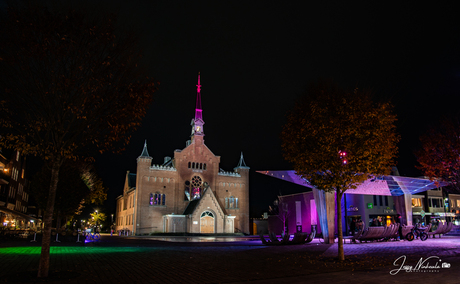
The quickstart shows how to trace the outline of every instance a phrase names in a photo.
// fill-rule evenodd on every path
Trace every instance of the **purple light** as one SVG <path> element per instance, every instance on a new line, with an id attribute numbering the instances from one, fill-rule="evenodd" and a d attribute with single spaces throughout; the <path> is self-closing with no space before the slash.
<path id="1" fill-rule="evenodd" d="M 200 72 L 198 75 L 198 84 L 196 85 L 197 87 L 197 96 L 196 105 L 195 116 L 195 120 L 199 120 L 198 119 L 202 120 L 202 115 L 201 98 L 201 93 L 200 95 L 201 90 L 200 77 Z"/>

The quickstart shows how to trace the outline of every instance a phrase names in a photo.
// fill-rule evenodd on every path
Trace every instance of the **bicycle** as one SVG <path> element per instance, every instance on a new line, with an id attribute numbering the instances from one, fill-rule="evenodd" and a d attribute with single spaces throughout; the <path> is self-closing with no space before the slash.
<path id="1" fill-rule="evenodd" d="M 85 235 L 86 240 L 92 240 L 96 241 L 100 239 L 100 237 L 101 237 L 99 232 L 92 233 L 90 232 L 86 232 Z"/>
<path id="2" fill-rule="evenodd" d="M 421 237 L 419 238 L 423 241 L 426 241 L 428 238 L 428 234 L 426 233 L 416 225 L 411 230 L 406 236 L 406 238 L 408 241 L 412 241 L 416 238 Z"/>

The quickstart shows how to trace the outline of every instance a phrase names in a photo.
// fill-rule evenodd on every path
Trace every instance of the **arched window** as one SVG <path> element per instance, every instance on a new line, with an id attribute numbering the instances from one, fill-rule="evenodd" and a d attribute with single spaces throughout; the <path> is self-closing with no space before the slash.
<path id="1" fill-rule="evenodd" d="M 191 168 L 191 162 L 188 162 L 188 168 Z"/>
<path id="2" fill-rule="evenodd" d="M 162 194 L 162 204 L 160 205 L 165 205 L 165 194 Z"/>
<path id="3" fill-rule="evenodd" d="M 225 201 L 225 208 L 228 208 L 228 199 L 226 196 Z"/>
<path id="4" fill-rule="evenodd" d="M 192 191 L 191 196 L 191 200 L 198 199 L 201 197 L 201 191 L 202 181 L 201 177 L 197 176 L 194 176 L 192 179 L 191 183 Z"/>
<path id="5" fill-rule="evenodd" d="M 231 196 L 229 202 L 229 208 L 235 208 L 234 205 L 234 198 L 235 197 Z"/>
<path id="6" fill-rule="evenodd" d="M 201 162 L 199 165 L 199 169 L 202 170 L 203 168 L 203 164 Z"/>
<path id="7" fill-rule="evenodd" d="M 154 197 L 152 193 L 150 193 L 149 204 L 152 205 L 154 204 Z"/>
<path id="8" fill-rule="evenodd" d="M 184 201 L 190 201 L 191 199 L 190 185 L 190 181 L 185 181 L 184 199 Z"/>
<path id="9" fill-rule="evenodd" d="M 235 208 L 239 208 L 238 202 L 238 198 L 235 198 Z"/>
<path id="10" fill-rule="evenodd" d="M 214 218 L 214 217 L 213 213 L 209 211 L 206 211 L 202 213 L 200 217 L 204 217 L 208 216 Z"/>
<path id="11" fill-rule="evenodd" d="M 192 169 L 195 169 L 195 163 L 193 161 L 192 165 Z"/>
<path id="12" fill-rule="evenodd" d="M 206 163 L 204 163 L 203 168 L 203 170 L 206 170 Z"/>

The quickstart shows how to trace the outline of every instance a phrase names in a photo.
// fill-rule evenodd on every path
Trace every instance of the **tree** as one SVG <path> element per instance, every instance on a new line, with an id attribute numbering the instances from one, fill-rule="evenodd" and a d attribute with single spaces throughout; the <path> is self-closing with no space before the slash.
<path id="1" fill-rule="evenodd" d="M 92 226 L 99 226 L 106 220 L 107 216 L 103 213 L 97 211 L 93 213 L 90 213 L 91 218 L 88 220 L 88 224 Z"/>
<path id="2" fill-rule="evenodd" d="M 288 218 L 291 212 L 289 211 L 288 204 L 284 201 L 282 196 L 278 196 L 276 200 L 273 203 L 273 207 L 269 205 L 269 211 L 270 213 L 275 215 L 279 218 L 283 225 L 283 233 L 282 231 L 283 239 L 285 235 L 289 234 L 288 227 Z"/>
<path id="3" fill-rule="evenodd" d="M 371 177 L 389 173 L 397 152 L 397 144 L 399 137 L 395 131 L 396 116 L 392 113 L 392 107 L 389 102 L 373 103 L 369 92 L 362 92 L 356 89 L 350 93 L 330 83 L 319 83 L 310 87 L 304 97 L 298 101 L 292 111 L 288 114 L 287 121 L 282 132 L 282 146 L 285 158 L 292 163 L 297 174 L 306 179 L 312 185 L 318 189 L 327 192 L 335 192 L 337 197 L 337 220 L 339 239 L 339 259 L 344 261 L 343 245 L 341 200 L 346 190 L 355 188 L 361 183 Z"/>
<path id="4" fill-rule="evenodd" d="M 93 14 L 82 10 L 50 8 L 35 1 L 31 1 L 21 6 L 9 6 L 6 15 L 1 19 L 0 38 L 0 121 L 1 132 L 0 146 L 18 150 L 24 155 L 34 155 L 39 156 L 50 164 L 51 172 L 49 191 L 44 219 L 44 229 L 38 277 L 47 277 L 49 269 L 49 252 L 52 218 L 60 168 L 66 160 L 93 160 L 93 155 L 111 150 L 121 151 L 129 141 L 131 132 L 139 126 L 151 102 L 156 85 L 141 66 L 141 54 L 133 32 L 116 29 L 116 16 L 101 13 Z"/>
<path id="5" fill-rule="evenodd" d="M 416 167 L 421 170 L 423 174 L 436 182 L 439 187 L 439 181 L 449 182 L 453 189 L 458 190 L 460 189 L 460 124 L 458 119 L 450 118 L 443 118 L 440 124 L 435 126 L 430 127 L 428 131 L 420 137 L 421 144 L 421 148 L 414 153 L 420 166 Z"/>
<path id="6" fill-rule="evenodd" d="M 107 189 L 103 187 L 102 181 L 96 175 L 92 166 L 85 163 L 78 163 L 68 160 L 61 167 L 59 174 L 59 180 L 56 193 L 55 208 L 54 212 L 56 216 L 64 217 L 71 219 L 75 215 L 79 215 L 86 204 L 100 204 L 107 199 Z M 51 168 L 45 165 L 34 177 L 31 182 L 31 194 L 37 203 L 38 207 L 44 211 L 46 207 L 51 175 Z"/>

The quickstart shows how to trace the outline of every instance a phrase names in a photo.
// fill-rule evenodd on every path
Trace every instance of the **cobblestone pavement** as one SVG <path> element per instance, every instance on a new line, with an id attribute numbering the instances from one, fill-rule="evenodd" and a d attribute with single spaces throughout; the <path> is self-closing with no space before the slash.
<path id="1" fill-rule="evenodd" d="M 336 260 L 337 244 L 329 245 L 320 243 L 317 238 L 311 243 L 303 245 L 279 246 L 263 246 L 258 239 L 227 242 L 167 242 L 145 237 L 123 237 L 104 235 L 100 242 L 83 244 L 69 243 L 53 243 L 51 251 L 50 276 L 46 282 L 59 283 L 240 283 L 325 283 L 329 281 L 336 283 L 413 283 L 427 280 L 437 284 L 460 283 L 460 237 L 446 236 L 440 239 L 431 239 L 424 241 L 379 242 L 356 244 L 344 244 L 346 261 L 341 263 Z M 43 282 L 35 277 L 39 259 L 40 248 L 38 243 L 30 243 L 26 239 L 6 242 L 0 242 L 0 283 L 39 283 Z M 413 266 L 411 272 L 397 271 L 403 261 L 405 256 L 405 265 Z M 428 261 L 431 268 L 416 267 L 417 262 L 425 260 L 430 257 Z M 442 263 L 446 263 L 451 268 L 442 268 Z M 437 262 L 440 267 L 434 267 Z"/>

